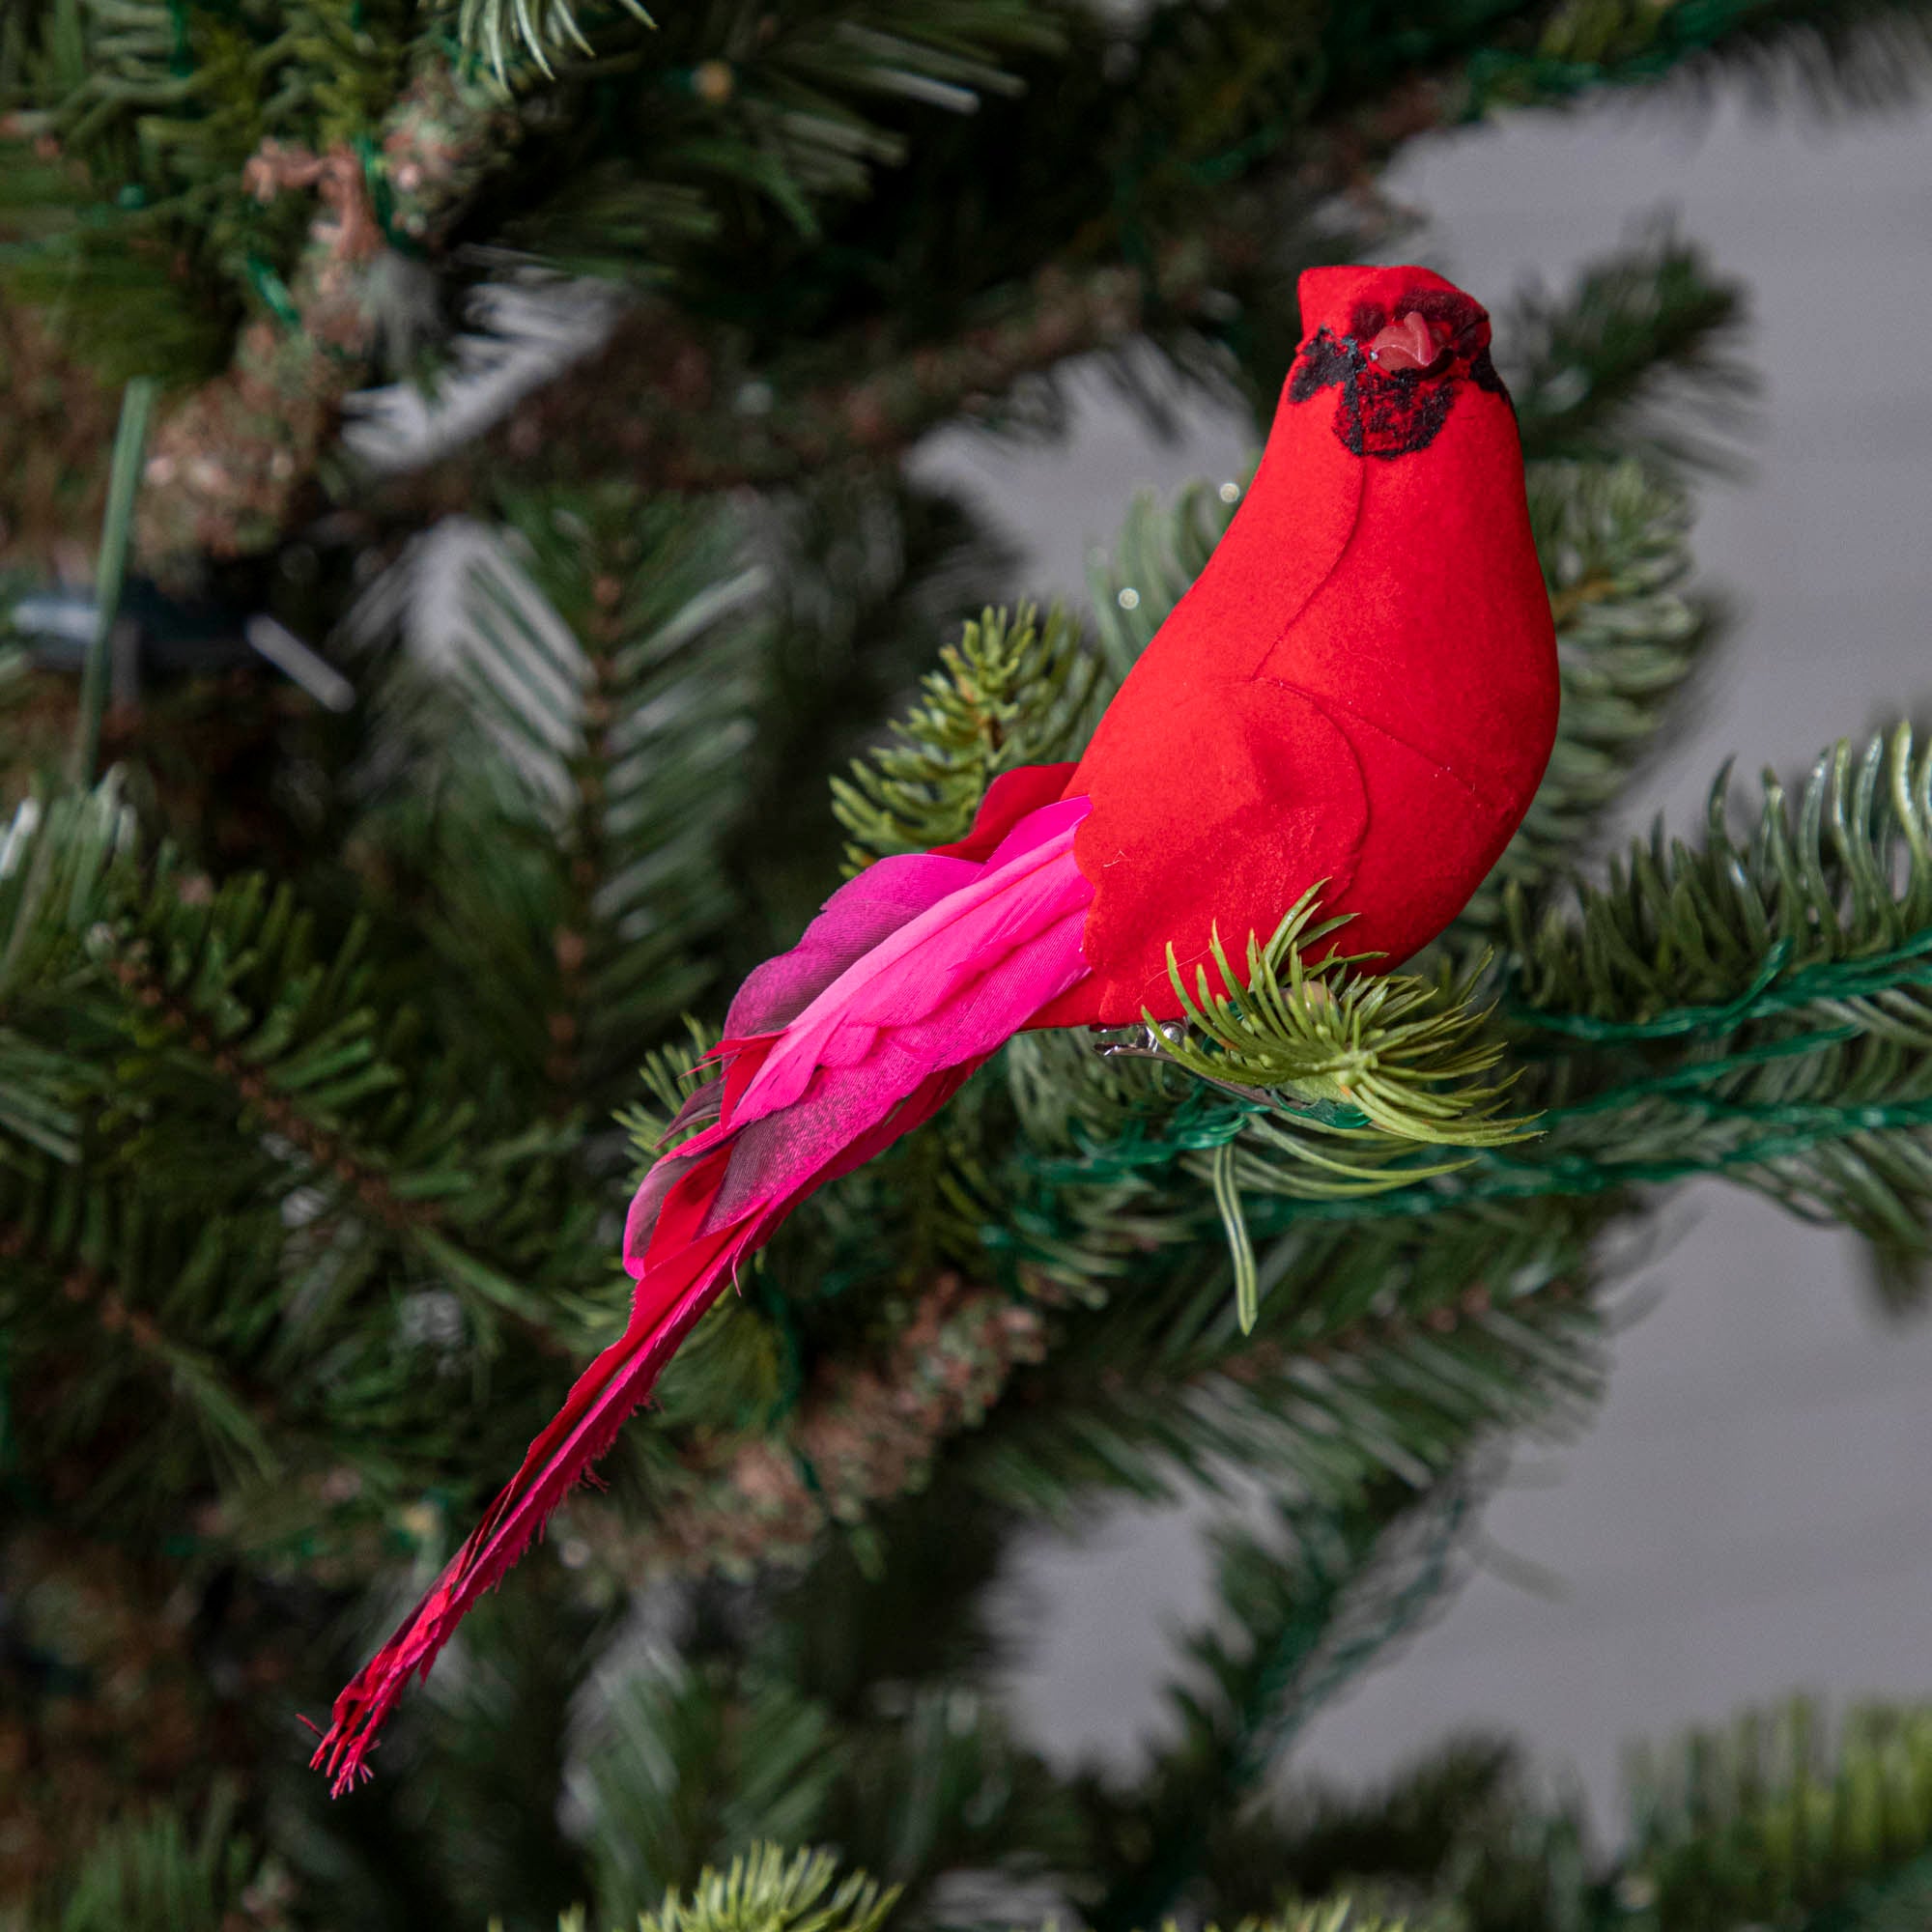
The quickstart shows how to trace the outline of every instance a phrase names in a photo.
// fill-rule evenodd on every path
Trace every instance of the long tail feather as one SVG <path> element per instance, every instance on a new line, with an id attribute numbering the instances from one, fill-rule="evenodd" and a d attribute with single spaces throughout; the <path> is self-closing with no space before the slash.
<path id="1" fill-rule="evenodd" d="M 1088 802 L 1078 798 L 1028 811 L 997 838 L 984 861 L 934 854 L 880 863 L 836 895 L 794 951 L 757 970 L 733 1003 L 722 1074 L 699 1089 L 679 1119 L 700 1130 L 655 1165 L 638 1193 L 626 1230 L 626 1264 L 639 1280 L 625 1333 L 591 1363 L 434 1587 L 339 1696 L 312 1761 L 339 1794 L 364 1776 L 379 1729 L 412 1677 L 425 1674 L 478 1595 L 496 1584 L 652 1388 L 665 1364 L 738 1266 L 808 1194 L 870 1158 L 937 1111 L 985 1058 L 1085 973 L 1078 933 L 1093 892 L 1072 862 L 1072 837 Z"/>
<path id="2" fill-rule="evenodd" d="M 640 1323 L 635 1315 L 622 1337 L 600 1353 L 574 1384 L 557 1415 L 532 1442 L 522 1464 L 428 1594 L 334 1701 L 330 1723 L 311 1761 L 327 1774 L 335 1796 L 368 1774 L 366 1759 L 381 1726 L 412 1678 L 425 1674 L 474 1601 L 508 1571 L 562 1497 L 610 1446 L 621 1425 L 645 1398 L 680 1341 L 716 1296 L 745 1247 L 750 1230 L 735 1229 L 703 1238 L 686 1250 L 687 1267 L 681 1286 L 673 1276 L 659 1283 L 662 1304 L 655 1320 Z"/>

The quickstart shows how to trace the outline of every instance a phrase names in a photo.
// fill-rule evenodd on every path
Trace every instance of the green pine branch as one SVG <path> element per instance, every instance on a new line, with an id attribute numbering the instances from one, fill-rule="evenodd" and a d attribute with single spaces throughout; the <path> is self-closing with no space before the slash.
<path id="1" fill-rule="evenodd" d="M 1373 959 L 1321 947 L 1346 936 L 1346 921 L 1318 923 L 1320 886 L 1305 894 L 1265 943 L 1251 935 L 1245 974 L 1237 974 L 1216 935 L 1211 948 L 1219 987 L 1200 966 L 1190 990 L 1169 948 L 1170 977 L 1183 1009 L 1182 1030 L 1166 1031 L 1150 1023 L 1150 1047 L 1196 1076 L 1261 1106 L 1280 1093 L 1313 1125 L 1345 1136 L 1368 1124 L 1388 1141 L 1423 1142 L 1435 1147 L 1490 1147 L 1520 1139 L 1534 1129 L 1522 1121 L 1498 1118 L 1510 1081 L 1485 1081 L 1505 1052 L 1500 1037 L 1483 1034 L 1487 1014 L 1467 1004 L 1468 986 L 1441 986 L 1409 975 L 1366 972 Z"/>
<path id="2" fill-rule="evenodd" d="M 556 61 L 596 54 L 597 48 L 585 32 L 585 19 L 568 0 L 454 0 L 457 39 L 463 53 L 483 63 L 505 89 L 526 65 L 533 66 L 545 79 L 555 78 Z M 607 12 L 651 29 L 657 23 L 639 0 L 615 0 L 611 9 L 593 9 L 586 14 L 592 27 L 601 24 L 597 14 Z"/>
<path id="3" fill-rule="evenodd" d="M 128 1519 L 156 1489 L 181 1496 L 213 1483 L 232 1510 L 226 1532 L 268 1543 L 309 1534 L 343 1504 L 350 1518 L 395 1503 L 446 1473 L 451 1447 L 484 1419 L 434 1398 L 452 1365 L 486 1379 L 512 1336 L 526 1345 L 508 1380 L 528 1387 L 537 1361 L 589 1332 L 606 1271 L 590 1200 L 568 1169 L 572 1132 L 531 1125 L 451 1062 L 425 1075 L 421 1033 L 406 1010 L 385 1010 L 366 931 L 327 946 L 289 892 L 248 875 L 216 886 L 167 852 L 142 853 L 111 783 L 17 813 L 0 889 L 0 1009 L 18 1039 L 0 1124 L 20 1137 L 0 1173 L 4 1238 L 18 1263 L 6 1287 L 15 1378 L 37 1369 L 51 1407 L 36 1436 L 35 1469 L 62 1455 L 89 1470 L 90 1506 Z M 346 1443 L 355 1478 L 329 1497 L 291 1479 L 341 1460 Z M 116 1427 L 117 1396 L 140 1387 L 154 1419 L 136 1441 Z M 519 1423 L 501 1416 L 488 1431 L 506 1449 Z M 149 1510 L 150 1535 L 176 1528 Z"/>
<path id="4" fill-rule="evenodd" d="M 1747 1922 L 1824 1929 L 1874 1925 L 1916 1891 L 1922 1899 L 1925 1862 L 1932 1850 L 1932 1715 L 1919 1708 L 1856 1707 L 1834 1727 L 1800 1699 L 1778 1710 L 1746 1715 L 1724 1730 L 1695 1734 L 1678 1746 L 1639 1755 L 1634 1769 L 1630 1843 L 1619 1860 L 1617 1894 L 1627 1904 L 1616 1924 L 1705 1932 Z"/>
<path id="5" fill-rule="evenodd" d="M 221 368 L 242 314 L 286 310 L 310 210 L 307 196 L 258 192 L 248 170 L 272 142 L 317 155 L 375 141 L 407 78 L 413 8 L 393 4 L 371 11 L 349 0 L 306 0 L 272 12 L 132 0 L 74 0 L 74 5 L 24 10 L 20 35 L 0 70 L 0 100 L 11 111 L 0 146 L 0 280 L 12 296 L 66 322 L 75 349 L 109 380 L 138 372 L 181 383 L 210 377 Z M 129 332 L 127 304 L 138 299 L 149 327 Z"/>
<path id="6" fill-rule="evenodd" d="M 1134 1927 L 1136 1903 L 1179 1899 L 1211 1912 L 1217 1876 L 1228 1871 L 1267 1898 L 1250 1932 L 1520 1932 L 1523 1926 L 1568 1925 L 1595 1932 L 1721 1932 L 1745 1923 L 1807 1932 L 1904 1932 L 1922 1906 L 1932 1831 L 1932 1742 L 1920 1708 L 1861 1706 L 1833 1729 L 1802 1700 L 1637 1758 L 1626 1841 L 1608 1859 L 1591 1856 L 1573 1804 L 1546 1798 L 1508 1752 L 1472 1745 L 1433 1755 L 1383 1792 L 1346 1800 L 1304 1791 L 1273 1816 L 1218 1809 L 1217 1763 L 1241 1753 L 1253 1711 L 1296 1711 L 1319 1684 L 1402 1634 L 1431 1598 L 1455 1536 L 1456 1511 L 1437 1496 L 1396 1517 L 1343 1522 L 1285 1549 L 1246 1540 L 1223 1566 L 1242 1641 L 1216 1634 L 1198 1641 L 1205 1688 L 1180 1698 L 1181 1735 L 1132 1792 L 1084 1792 L 1092 1823 L 1117 1849 L 1122 1873 L 1091 1922 Z M 224 1789 L 193 1831 L 166 1808 L 111 1830 L 75 1882 L 46 1895 L 45 1922 L 69 1932 L 135 1932 L 213 1921 L 224 1911 L 270 1927 L 292 1922 L 302 1902 L 300 1879 L 251 1844 Z M 751 1853 L 703 1864 L 639 1913 L 605 1904 L 563 1914 L 560 1932 L 618 1921 L 687 1932 L 879 1932 L 891 1916 L 919 1918 L 919 1901 L 821 1852 L 785 1853 L 750 1831 Z M 639 1763 L 624 1772 L 647 1790 L 664 1772 Z M 674 1725 L 663 1734 L 673 1756 L 689 1742 Z M 770 1741 L 754 1719 L 747 1742 Z"/>
<path id="7" fill-rule="evenodd" d="M 1185 1640 L 1189 1676 L 1168 1693 L 1179 1737 L 1161 1750 L 1110 1833 L 1146 1852 L 1123 1861 L 1088 1918 L 1101 1932 L 1154 1923 L 1197 1902 L 1211 1845 L 1264 1790 L 1264 1781 L 1312 1713 L 1434 1607 L 1453 1577 L 1453 1556 L 1467 1514 L 1468 1496 L 1453 1486 L 1419 1498 L 1398 1488 L 1341 1515 L 1283 1507 L 1265 1530 L 1223 1530 L 1218 1540 L 1218 1621 Z"/>
<path id="8" fill-rule="evenodd" d="M 367 866 L 397 898 L 396 917 L 427 930 L 423 997 L 451 1007 L 443 1025 L 491 1047 L 542 1084 L 525 1088 L 531 1104 L 606 1110 L 630 1090 L 638 1064 L 708 986 L 701 952 L 740 910 L 723 872 L 723 851 L 746 806 L 750 710 L 770 620 L 763 578 L 727 513 L 640 499 L 625 486 L 534 493 L 510 503 L 502 541 L 471 558 L 454 623 L 440 622 L 431 664 L 406 653 L 384 688 L 368 768 Z M 408 575 L 374 600 L 378 611 L 409 602 Z M 411 629 L 407 607 L 387 621 Z"/>
<path id="9" fill-rule="evenodd" d="M 1523 1927 L 1579 1927 L 1591 1932 L 1728 1932 L 1747 1924 L 1798 1932 L 1902 1932 L 1923 1904 L 1931 1840 L 1926 1711 L 1916 1705 L 1857 1707 L 1834 1726 L 1808 1701 L 1799 1699 L 1634 1755 L 1620 1843 L 1598 1853 L 1576 1797 L 1549 1793 L 1510 1747 L 1474 1740 L 1434 1750 L 1382 1789 L 1364 1795 L 1299 1786 L 1249 1833 L 1231 1872 L 1243 1896 L 1278 1896 L 1286 1872 L 1298 1889 L 1397 1900 L 1471 1932 L 1523 1932 Z"/>
<path id="10" fill-rule="evenodd" d="M 673 1887 L 655 1909 L 639 1915 L 639 1932 L 879 1932 L 895 1903 L 895 1892 L 876 1886 L 862 1870 L 839 1876 L 838 1861 L 828 1853 L 803 1851 L 787 1856 L 777 1844 L 765 1843 L 736 1858 L 722 1871 L 707 1867 L 694 1884 L 688 1900 Z"/>
<path id="11" fill-rule="evenodd" d="M 1424 1489 L 1493 1431 L 1572 1428 L 1593 1402 L 1601 1378 L 1589 1247 L 1605 1217 L 1601 1206 L 1548 1202 L 1508 1215 L 1438 1213 L 1427 1227 L 1395 1219 L 1342 1224 L 1292 1219 L 1279 1231 L 1264 1226 L 1265 1203 L 1248 1205 L 1258 1237 L 1258 1319 L 1251 1335 L 1241 1330 L 1206 1185 L 1161 1193 L 1147 1184 L 1096 1191 L 1092 1218 L 1079 1217 L 1081 1187 L 1068 1183 L 1020 1194 L 1005 1242 L 1030 1276 L 1074 1275 L 1100 1305 L 1058 1318 L 1046 1356 L 956 1455 L 987 1495 L 1028 1513 L 1073 1520 L 1097 1493 L 1170 1498 L 1184 1480 L 1214 1485 L 1222 1469 L 1249 1469 L 1284 1493 L 1343 1500 L 1389 1477 Z"/>
<path id="12" fill-rule="evenodd" d="M 1702 249 L 1681 239 L 1666 220 L 1654 220 L 1612 254 L 1585 266 L 1559 296 L 1534 287 L 1521 291 L 1497 322 L 1500 365 L 1516 405 L 1525 457 L 1531 463 L 1635 458 L 1669 469 L 1735 469 L 1740 433 L 1747 426 L 1758 379 L 1738 349 L 1748 318 L 1741 286 L 1716 272 Z"/>
<path id="13" fill-rule="evenodd" d="M 797 1842 L 817 1834 L 838 1763 L 826 1713 L 778 1680 L 754 1681 L 661 1654 L 639 1660 L 616 1681 L 594 1685 L 565 1779 L 575 1809 L 588 1824 L 587 1845 L 601 1917 L 627 1923 L 671 1888 L 693 1884 L 699 1889 L 691 1909 L 706 1912 L 701 1870 L 738 1845 L 762 1837 Z"/>
<path id="14" fill-rule="evenodd" d="M 1790 99 L 1826 111 L 1903 105 L 1918 98 L 1932 66 L 1932 23 L 1920 3 L 1857 0 L 1851 5 L 1814 6 L 1804 0 L 1717 0 L 1709 6 L 1654 8 L 1636 0 L 1557 6 L 1545 15 L 1537 33 L 1478 62 L 1474 94 L 1483 108 L 1515 102 L 1566 100 L 1605 85 L 1640 85 L 1673 73 L 1698 78 L 1731 71 L 1767 100 Z"/>
<path id="15" fill-rule="evenodd" d="M 1528 471 L 1531 521 L 1555 620 L 1561 682 L 1560 723 L 1548 767 L 1519 831 L 1452 930 L 1452 940 L 1496 936 L 1505 890 L 1516 888 L 1531 902 L 1561 889 L 1561 880 L 1583 861 L 1636 777 L 1652 767 L 1679 723 L 1720 631 L 1712 607 L 1688 590 L 1690 505 L 1682 488 L 1631 459 L 1612 464 L 1539 463 Z"/>
<path id="16" fill-rule="evenodd" d="M 504 238 L 558 266 L 621 281 L 662 284 L 693 247 L 723 237 L 749 205 L 804 243 L 819 242 L 835 208 L 871 191 L 880 170 L 902 166 L 913 150 L 910 132 L 934 112 L 971 115 L 986 97 L 1021 93 L 1014 58 L 1050 59 L 1063 43 L 1060 10 L 1032 0 L 864 0 L 837 7 L 779 7 L 753 22 L 724 9 L 680 8 L 647 30 L 635 16 L 615 22 L 622 44 L 573 55 L 554 33 L 543 36 L 563 58 L 567 128 L 560 142 L 536 141 L 537 154 L 553 146 L 589 179 L 556 194 L 540 185 L 509 221 Z M 493 0 L 471 0 L 481 24 L 511 11 Z M 553 3 L 544 10 L 554 21 L 569 14 Z M 607 111 L 621 100 L 628 106 L 621 119 Z"/>
<path id="17" fill-rule="evenodd" d="M 827 1852 L 785 1853 L 777 1845 L 760 1843 L 721 1870 L 707 1868 L 686 1897 L 673 1889 L 656 1910 L 639 1915 L 639 1932 L 880 1932 L 897 1904 L 896 1891 L 879 1887 L 861 1867 L 839 1876 L 839 1861 Z M 1293 1907 L 1244 1924 L 1237 1932 L 1405 1932 L 1405 1925 L 1340 1900 Z M 581 1911 L 561 1918 L 558 1932 L 583 1932 L 588 1922 Z M 1418 1922 L 1408 1932 L 1430 1932 Z"/>
<path id="18" fill-rule="evenodd" d="M 1004 770 L 1075 757 L 1092 725 L 1098 667 L 1078 629 L 1058 607 L 1041 621 L 1033 607 L 1023 605 L 1016 615 L 990 609 L 963 627 L 958 644 L 942 647 L 941 668 L 922 680 L 922 700 L 889 726 L 888 740 L 832 782 L 834 814 L 848 834 L 848 871 L 891 853 L 923 850 L 963 837 L 989 783 Z"/>
<path id="19" fill-rule="evenodd" d="M 1217 1845 L 1208 1875 L 1225 1911 L 1264 1909 L 1278 1896 L 1287 1871 L 1296 1893 L 1317 1896 L 1337 1892 L 1399 1904 L 1421 1918 L 1472 1932 L 1528 1932 L 1528 1928 L 1595 1926 L 1603 1861 L 1566 1793 L 1553 1794 L 1518 1746 L 1477 1731 L 1432 1746 L 1386 1779 L 1364 1787 L 1335 1789 L 1311 1771 L 1276 1786 L 1273 1801 Z"/>
<path id="20" fill-rule="evenodd" d="M 1932 1175 L 1927 1166 L 1932 979 L 1932 754 L 1917 753 L 1907 726 L 1860 754 L 1843 743 L 1822 759 L 1795 796 L 1770 775 L 1756 825 L 1741 833 L 1727 815 L 1727 784 L 1715 786 L 1704 838 L 1695 847 L 1662 838 L 1634 845 L 1603 885 L 1581 890 L 1576 918 L 1551 910 L 1539 924 L 1518 909 L 1515 940 L 1520 988 L 1511 1007 L 1532 1051 L 1562 1040 L 1568 1063 L 1546 1085 L 1560 1099 L 1545 1115 L 1547 1158 L 1568 1165 L 1583 1183 L 1659 1180 L 1696 1172 L 1726 1173 L 1776 1197 L 1802 1213 L 1846 1222 L 1896 1250 L 1924 1251 Z"/>
<path id="21" fill-rule="evenodd" d="M 1910 1023 L 1911 1002 L 1884 998 L 1893 979 L 1912 984 L 1920 937 L 1932 922 L 1932 750 L 1917 751 L 1909 724 L 1855 749 L 1843 740 L 1821 757 L 1795 793 L 1768 770 L 1756 822 L 1740 831 L 1730 818 L 1728 770 L 1713 785 L 1703 838 L 1696 845 L 1666 838 L 1662 828 L 1611 865 L 1605 884 L 1579 887 L 1576 917 L 1553 908 L 1534 926 L 1516 917 L 1512 941 L 1522 963 L 1520 1001 L 1528 1024 L 1581 1039 L 1668 1039 L 1724 1030 L 1727 1024 L 1861 1000 L 1846 1011 L 1876 1027 L 1894 1009 Z"/>
<path id="22" fill-rule="evenodd" d="M 54 1932 L 166 1932 L 244 1922 L 270 1932 L 289 1925 L 293 1885 L 285 1865 L 264 1852 L 239 1828 L 237 1793 L 223 1787 L 192 1830 L 178 1813 L 162 1808 L 117 1825 L 97 1839 L 82 1869 L 65 1893 L 54 1900 L 43 1922 Z"/>

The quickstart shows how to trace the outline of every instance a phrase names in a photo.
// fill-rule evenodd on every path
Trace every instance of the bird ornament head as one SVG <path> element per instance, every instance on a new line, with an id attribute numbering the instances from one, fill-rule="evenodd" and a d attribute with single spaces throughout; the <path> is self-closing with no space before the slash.
<path id="1" fill-rule="evenodd" d="M 1300 278 L 1304 337 L 1286 394 L 1290 403 L 1305 404 L 1330 388 L 1336 390 L 1335 432 L 1352 455 L 1392 459 L 1426 449 L 1441 429 L 1466 385 L 1507 400 L 1490 355 L 1491 324 L 1486 309 L 1464 293 L 1425 269 L 1345 269 L 1311 270 Z"/>

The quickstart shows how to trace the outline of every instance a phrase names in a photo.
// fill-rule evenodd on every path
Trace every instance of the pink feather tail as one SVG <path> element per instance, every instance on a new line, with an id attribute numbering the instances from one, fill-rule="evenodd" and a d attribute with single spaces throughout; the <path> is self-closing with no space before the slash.
<path id="1" fill-rule="evenodd" d="M 412 1677 L 425 1674 L 478 1595 L 497 1583 L 649 1392 L 668 1360 L 740 1264 L 810 1192 L 869 1159 L 932 1115 L 989 1054 L 1086 973 L 1078 937 L 1093 892 L 1072 860 L 1072 836 L 1089 804 L 1079 797 L 1020 813 L 1016 808 L 1049 787 L 1039 767 L 1030 783 L 996 784 L 973 838 L 951 852 L 882 861 L 836 894 L 794 951 L 758 968 L 734 999 L 719 1052 L 724 1070 L 694 1094 L 680 1122 L 701 1130 L 653 1166 L 631 1208 L 624 1254 L 638 1284 L 626 1332 L 591 1363 L 434 1587 L 339 1697 L 312 1760 L 338 1795 L 363 1776 L 380 1727 Z M 987 824 L 1005 803 L 1007 824 Z"/>

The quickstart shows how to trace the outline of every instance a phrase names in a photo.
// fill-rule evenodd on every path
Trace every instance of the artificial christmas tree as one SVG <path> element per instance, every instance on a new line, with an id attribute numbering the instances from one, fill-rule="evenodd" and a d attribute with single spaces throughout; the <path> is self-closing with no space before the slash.
<path id="1" fill-rule="evenodd" d="M 916 489 L 898 459 L 942 420 L 1050 433 L 1056 368 L 1140 343 L 1264 412 L 1304 335 L 1294 277 L 1324 261 L 1418 252 L 1374 181 L 1404 139 L 1491 110 L 1746 60 L 1843 97 L 1924 69 L 1924 16 L 1911 6 L 1171 6 L 1130 15 L 1010 0 L 786 10 L 170 6 L 82 0 L 0 14 L 0 202 L 11 823 L 0 860 L 0 1064 L 7 1910 L 71 1925 L 614 1923 L 1089 1922 L 1106 1932 L 1188 1918 L 1474 1928 L 1914 1923 L 1932 1842 L 1932 1748 L 1915 1713 L 1766 1719 L 1661 1765 L 1624 1842 L 1600 1849 L 1499 1750 L 1462 1749 L 1377 1802 L 1278 1798 L 1271 1781 L 1307 1716 L 1453 1586 L 1498 1441 L 1588 1414 L 1613 1236 L 1687 1177 L 1722 1174 L 1863 1234 L 1907 1294 L 1925 1252 L 1932 760 L 1903 730 L 1619 859 L 1596 847 L 1715 636 L 1688 582 L 1690 492 L 1736 388 L 1737 293 L 1667 233 L 1496 319 L 1564 686 L 1556 746 L 1523 825 L 1440 944 L 1391 978 L 1324 955 L 1315 914 L 1194 999 L 1185 1038 L 1108 1056 L 1079 1034 L 1023 1035 L 921 1130 L 807 1202 L 688 1339 L 648 1410 L 387 1732 L 371 1787 L 329 1806 L 298 1723 L 429 1581 L 584 1357 L 623 1326 L 622 1210 L 745 973 L 789 943 L 848 865 L 957 840 L 1001 772 L 1069 760 L 1228 526 L 1239 489 L 1134 510 L 1083 611 L 1036 613 L 964 507 Z M 1016 1529 L 1235 1465 L 1275 1505 L 1223 1550 L 1223 1621 L 1195 1640 L 1169 1741 L 1140 1779 L 1060 1776 L 1018 1739 L 990 1690 L 986 1590 Z M 472 290 L 567 274 L 600 282 L 604 335 L 456 447 L 374 474 L 338 434 L 348 399 L 387 373 L 437 377 Z"/>

